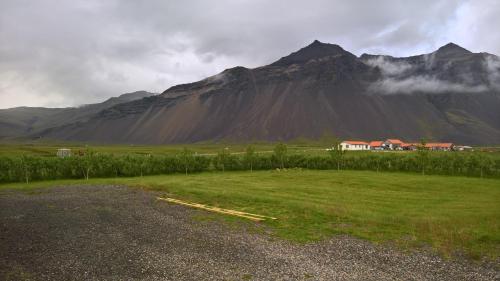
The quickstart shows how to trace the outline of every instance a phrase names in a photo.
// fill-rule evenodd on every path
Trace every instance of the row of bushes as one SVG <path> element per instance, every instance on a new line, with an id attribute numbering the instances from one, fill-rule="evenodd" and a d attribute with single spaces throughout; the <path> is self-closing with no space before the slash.
<path id="1" fill-rule="evenodd" d="M 187 150 L 173 156 L 130 155 L 118 156 L 107 154 L 86 153 L 85 155 L 62 158 L 52 158 L 31 156 L 11 157 L 0 157 L 0 182 L 26 182 L 37 180 L 90 178 L 97 177 L 122 177 L 182 173 L 191 173 L 218 170 L 222 171 L 231 170 L 267 170 L 279 168 L 333 169 L 408 172 L 416 172 L 424 174 L 457 175 L 485 177 L 500 177 L 500 158 L 493 157 L 485 153 L 477 152 L 472 153 L 446 152 L 390 153 L 358 153 L 346 154 L 333 151 L 330 156 L 311 156 L 299 154 L 286 155 L 286 147 L 275 149 L 275 154 L 256 154 L 252 149 L 243 155 L 232 155 L 224 151 L 214 156 L 198 156 Z"/>

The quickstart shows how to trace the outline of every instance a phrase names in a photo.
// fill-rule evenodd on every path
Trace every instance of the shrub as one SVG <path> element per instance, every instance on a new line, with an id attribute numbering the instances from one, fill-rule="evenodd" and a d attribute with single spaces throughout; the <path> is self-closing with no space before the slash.
<path id="1" fill-rule="evenodd" d="M 55 158 L 23 155 L 19 157 L 12 157 L 0 156 L 0 182 L 30 182 L 34 180 L 39 180 L 106 177 L 123 177 L 179 173 L 193 173 L 207 171 L 212 167 L 221 171 L 230 170 L 268 170 L 278 168 L 339 169 L 338 158 L 330 156 L 309 156 L 302 154 L 286 155 L 286 149 L 277 147 L 274 154 L 258 154 L 250 151 L 243 155 L 230 154 L 227 150 L 223 150 L 215 156 L 198 156 L 187 149 L 175 156 L 134 155 L 123 155 L 119 156 L 89 152 L 84 155 L 64 158 Z M 500 159 L 484 152 L 436 152 L 428 151 L 424 154 L 416 153 L 355 153 L 342 155 L 341 169 L 360 170 L 406 172 L 447 175 L 456 175 L 482 177 L 500 177 Z"/>

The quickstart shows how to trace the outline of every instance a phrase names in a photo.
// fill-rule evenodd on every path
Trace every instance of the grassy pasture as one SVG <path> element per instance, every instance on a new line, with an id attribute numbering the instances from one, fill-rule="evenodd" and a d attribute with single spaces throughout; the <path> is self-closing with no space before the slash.
<path id="1" fill-rule="evenodd" d="M 500 180 L 444 176 L 423 176 L 401 173 L 380 173 L 365 171 L 318 171 L 293 169 L 285 171 L 231 172 L 207 172 L 198 174 L 150 176 L 145 177 L 47 181 L 28 184 L 0 184 L 0 191 L 7 189 L 16 189 L 34 193 L 37 188 L 68 184 L 121 184 L 163 192 L 167 195 L 175 198 L 222 207 L 277 217 L 277 221 L 263 222 L 271 228 L 275 236 L 301 242 L 314 241 L 327 238 L 337 234 L 347 234 L 379 243 L 391 242 L 405 249 L 412 249 L 429 246 L 446 257 L 460 251 L 474 258 L 486 257 L 496 259 L 500 257 Z"/>
<path id="2" fill-rule="evenodd" d="M 237 154 L 243 154 L 249 143 L 206 143 L 184 144 L 154 145 L 137 145 L 113 144 L 109 145 L 76 143 L 66 142 L 4 142 L 0 142 L 0 155 L 11 156 L 27 155 L 55 157 L 58 148 L 71 148 L 73 153 L 91 148 L 94 152 L 119 155 L 128 154 L 141 154 L 145 155 L 149 154 L 156 155 L 175 154 L 180 152 L 186 147 L 199 154 L 215 154 L 223 149 L 227 148 L 230 153 Z M 310 155 L 327 155 L 325 149 L 329 147 L 328 143 L 324 142 L 300 141 L 294 141 L 287 144 L 290 153 L 306 153 Z M 257 153 L 271 153 L 277 143 L 265 142 L 252 143 Z"/>
<path id="3" fill-rule="evenodd" d="M 185 148 L 193 151 L 198 154 L 214 155 L 226 148 L 230 154 L 244 154 L 247 147 L 252 145 L 257 153 L 271 153 L 278 142 L 251 142 L 247 143 L 237 142 L 204 142 L 188 144 L 143 145 L 129 144 L 99 144 L 72 142 L 50 141 L 46 140 L 40 141 L 0 141 L 0 156 L 18 156 L 23 155 L 55 157 L 58 148 L 70 148 L 74 154 L 80 151 L 84 151 L 89 148 L 98 153 L 102 153 L 118 155 L 133 154 L 150 155 L 171 155 L 179 153 Z M 311 156 L 324 156 L 329 153 L 325 150 L 331 147 L 334 140 L 330 138 L 318 139 L 320 140 L 298 139 L 286 142 L 287 148 L 289 154 L 305 154 Z M 475 149 L 488 152 L 496 158 L 500 159 L 500 146 L 492 147 L 479 147 Z M 410 151 L 385 151 L 377 153 L 394 153 L 398 154 L 415 153 Z M 369 151 L 349 151 L 349 154 L 356 155 L 370 153 Z"/>

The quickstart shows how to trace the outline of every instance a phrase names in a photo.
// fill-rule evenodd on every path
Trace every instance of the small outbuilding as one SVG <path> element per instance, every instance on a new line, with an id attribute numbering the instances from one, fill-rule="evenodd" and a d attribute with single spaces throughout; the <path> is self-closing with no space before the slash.
<path id="1" fill-rule="evenodd" d="M 71 155 L 71 149 L 63 148 L 61 148 L 57 150 L 57 156 L 61 158 L 70 157 Z"/>
<path id="2" fill-rule="evenodd" d="M 459 146 L 454 146 L 454 149 L 458 151 L 473 151 L 473 147 L 469 146 L 466 146 L 463 145 Z"/>

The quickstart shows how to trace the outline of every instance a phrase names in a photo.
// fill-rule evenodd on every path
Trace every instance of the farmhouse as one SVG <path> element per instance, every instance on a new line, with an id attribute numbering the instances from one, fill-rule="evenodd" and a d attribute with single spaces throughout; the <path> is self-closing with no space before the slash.
<path id="1" fill-rule="evenodd" d="M 384 142 L 384 146 L 386 149 L 393 150 L 402 150 L 402 145 L 404 144 L 401 140 L 397 139 L 388 139 Z"/>
<path id="2" fill-rule="evenodd" d="M 366 142 L 362 141 L 343 141 L 340 145 L 342 150 L 370 150 L 370 144 Z"/>
<path id="3" fill-rule="evenodd" d="M 449 151 L 453 150 L 453 143 L 427 143 L 425 146 L 427 149 L 437 151 Z"/>
<path id="4" fill-rule="evenodd" d="M 422 145 L 419 143 L 406 143 L 398 139 L 388 139 L 384 141 L 369 141 L 371 142 L 347 140 L 343 141 L 340 145 L 341 150 L 354 150 L 352 151 L 361 150 L 409 150 L 413 151 L 418 149 Z M 452 143 L 427 143 L 424 148 L 428 150 L 439 151 L 448 151 L 457 150 L 462 147 L 456 146 Z"/>
<path id="5" fill-rule="evenodd" d="M 405 150 L 417 150 L 417 148 L 418 148 L 420 144 L 418 143 L 403 143 L 401 146 L 402 149 Z"/>
<path id="6" fill-rule="evenodd" d="M 384 150 L 384 141 L 371 141 L 369 144 L 369 145 L 372 151 L 373 150 Z"/>

